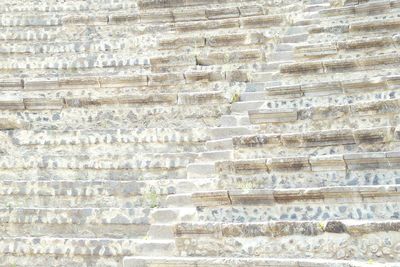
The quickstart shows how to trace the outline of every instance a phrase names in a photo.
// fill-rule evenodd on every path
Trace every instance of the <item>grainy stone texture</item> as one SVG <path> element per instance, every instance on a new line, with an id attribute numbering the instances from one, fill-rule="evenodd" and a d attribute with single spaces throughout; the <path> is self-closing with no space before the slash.
<path id="1" fill-rule="evenodd" d="M 399 266 L 400 240 L 400 75 L 399 30 L 400 2 L 396 0 L 80 0 L 69 1 L 49 0 L 1 1 L 0 12 L 0 266 L 132 266 L 136 267 L 221 266 L 285 266 L 302 267 Z"/>

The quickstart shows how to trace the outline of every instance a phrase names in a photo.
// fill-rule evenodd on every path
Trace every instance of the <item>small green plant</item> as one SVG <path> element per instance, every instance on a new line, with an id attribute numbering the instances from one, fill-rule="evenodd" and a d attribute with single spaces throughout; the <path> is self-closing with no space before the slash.
<path id="1" fill-rule="evenodd" d="M 240 95 L 237 91 L 232 97 L 231 99 L 231 103 L 235 103 L 239 101 L 240 101 Z"/>
<path id="2" fill-rule="evenodd" d="M 146 198 L 148 202 L 149 203 L 151 208 L 155 208 L 159 206 L 159 198 L 156 192 L 154 191 L 149 192 L 146 196 Z"/>
<path id="3" fill-rule="evenodd" d="M 320 223 L 319 221 L 319 226 L 322 231 L 324 231 L 325 227 L 325 223 L 321 221 Z"/>

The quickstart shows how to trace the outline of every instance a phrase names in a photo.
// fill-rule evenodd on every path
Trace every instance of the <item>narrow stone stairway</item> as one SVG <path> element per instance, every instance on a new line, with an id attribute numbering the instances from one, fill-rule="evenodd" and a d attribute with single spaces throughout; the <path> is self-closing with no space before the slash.
<path id="1" fill-rule="evenodd" d="M 400 1 L 394 0 L 228 0 L 16 0 L 11 2 L 0 0 L 0 155 L 0 266 L 116 266 L 120 267 L 241 266 L 400 266 L 400 127 L 400 59 L 398 30 L 400 26 Z"/>

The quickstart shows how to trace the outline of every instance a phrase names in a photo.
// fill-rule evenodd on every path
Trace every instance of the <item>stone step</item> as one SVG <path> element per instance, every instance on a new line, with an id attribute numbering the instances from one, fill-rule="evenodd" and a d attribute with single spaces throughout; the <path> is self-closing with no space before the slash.
<path id="1" fill-rule="evenodd" d="M 41 131 L 27 130 L 12 130 L 4 132 L 9 136 L 14 144 L 20 146 L 57 146 L 62 145 L 79 146 L 77 145 L 86 146 L 98 144 L 110 144 L 115 145 L 119 143 L 132 145 L 136 143 L 145 144 L 145 143 L 154 144 L 161 143 L 169 144 L 202 143 L 210 139 L 205 128 L 192 128 L 188 129 L 176 128 L 138 128 L 128 129 L 124 129 L 97 130 L 45 130 Z"/>
<path id="2" fill-rule="evenodd" d="M 342 154 L 346 153 L 367 151 L 372 152 L 396 150 L 400 141 L 399 129 L 389 126 L 385 127 L 350 129 L 326 130 L 311 132 L 280 134 L 262 134 L 238 136 L 234 136 L 232 139 L 235 159 L 258 158 L 280 156 L 294 156 L 311 155 L 315 156 L 322 155 Z"/>
<path id="3" fill-rule="evenodd" d="M 200 0 L 192 1 L 194 0 L 189 1 L 177 0 L 167 0 L 160 2 L 161 1 L 151 0 L 140 0 L 138 3 L 139 8 L 144 10 L 149 9 L 155 9 L 174 8 L 200 6 L 213 5 L 220 4 L 235 3 L 239 3 L 242 1 L 234 0 L 236 1 L 220 0 Z"/>
<path id="4" fill-rule="evenodd" d="M 253 101 L 270 100 L 270 107 L 278 107 L 278 104 L 284 101 L 297 103 L 296 105 L 301 106 L 300 102 L 312 103 L 312 101 L 316 99 L 319 101 L 327 101 L 333 95 L 337 96 L 333 99 L 348 99 L 354 103 L 362 100 L 357 100 L 363 97 L 368 97 L 372 100 L 371 94 L 382 94 L 382 99 L 384 93 L 394 95 L 396 94 L 399 87 L 397 75 L 390 75 L 386 76 L 381 76 L 359 79 L 341 80 L 326 82 L 322 82 L 295 84 L 279 85 L 269 86 L 265 83 L 252 83 L 247 85 L 246 91 L 240 94 L 241 101 Z M 245 103 L 237 102 L 232 105 L 245 105 Z M 301 101 L 297 101 L 294 99 L 301 99 Z"/>
<path id="5" fill-rule="evenodd" d="M 324 43 L 314 44 L 300 45 L 295 48 L 295 56 L 298 58 L 331 58 L 333 57 L 344 56 L 346 53 L 357 52 L 353 50 L 361 50 L 366 52 L 370 52 L 369 55 L 373 54 L 371 52 L 373 49 L 379 47 L 381 52 L 384 52 L 384 49 L 395 49 L 395 47 L 399 41 L 397 36 L 388 36 L 374 37 L 374 36 L 365 38 L 365 35 L 364 38 L 360 38 L 349 40 L 339 41 L 331 43 Z"/>
<path id="6" fill-rule="evenodd" d="M 105 154 L 94 157 L 90 155 L 47 155 L 39 156 L 29 155 L 18 157 L 20 156 L 0 156 L 0 165 L 2 169 L 25 169 L 36 168 L 52 170 L 53 169 L 79 169 L 83 170 L 88 169 L 106 169 L 111 170 L 126 169 L 164 169 L 185 168 L 190 163 L 198 159 L 205 157 L 201 154 L 195 153 L 149 153 L 137 154 L 117 155 L 109 155 Z"/>
<path id="7" fill-rule="evenodd" d="M 348 23 L 339 24 L 335 23 L 335 25 L 329 25 L 316 26 L 310 29 L 310 34 L 327 33 L 336 33 L 334 34 L 350 33 L 371 32 L 381 30 L 391 31 L 395 31 L 400 25 L 400 21 L 395 14 L 391 16 L 371 16 L 366 19 L 355 21 L 351 21 Z"/>
<path id="8" fill-rule="evenodd" d="M 37 14 L 41 12 L 46 13 L 69 12 L 77 12 L 110 11 L 118 11 L 125 10 L 131 8 L 135 8 L 136 5 L 132 3 L 126 2 L 112 3 L 111 1 L 108 3 L 104 3 L 98 2 L 98 3 L 86 1 L 77 1 L 62 3 L 55 1 L 50 6 L 42 4 L 38 5 L 35 1 L 26 2 L 22 5 L 21 3 L 13 2 L 12 4 L 6 3 L 7 4 L 2 3 L 0 9 L 3 13 L 12 14 L 30 12 Z"/>
<path id="9" fill-rule="evenodd" d="M 133 47 L 131 45 L 134 40 L 128 39 L 120 40 L 122 39 L 114 39 L 110 38 L 106 40 L 103 39 L 86 41 L 75 41 L 53 42 L 41 42 L 37 43 L 27 42 L 10 43 L 6 41 L 0 42 L 0 54 L 8 57 L 13 56 L 20 54 L 26 55 L 49 54 L 55 54 L 60 53 L 64 54 L 71 53 L 75 54 L 86 53 L 100 52 L 115 51 L 121 51 L 126 50 Z"/>
<path id="10" fill-rule="evenodd" d="M 173 128 L 188 128 L 188 125 L 195 128 L 202 128 L 211 125 L 218 125 L 217 121 L 222 114 L 226 113 L 228 105 L 215 105 L 185 105 L 169 106 L 147 107 L 121 107 L 117 108 L 107 107 L 87 108 L 89 109 L 77 108 L 69 108 L 61 110 L 30 110 L 20 111 L 6 110 L 8 111 L 0 110 L 0 117 L 10 120 L 20 121 L 24 126 L 21 128 L 34 130 L 43 129 L 62 130 L 83 129 L 141 128 L 145 127 L 152 128 L 158 128 L 162 127 Z"/>
<path id="11" fill-rule="evenodd" d="M 107 209 L 103 208 L 59 208 L 55 209 L 43 208 L 25 208 L 14 207 L 0 209 L 0 225 L 2 226 L 3 236 L 12 237 L 16 237 L 27 234 L 32 237 L 38 237 L 42 236 L 51 237 L 61 237 L 101 238 L 140 238 L 146 235 L 150 225 L 149 217 L 150 209 L 129 209 L 111 208 Z"/>
<path id="12" fill-rule="evenodd" d="M 398 211 L 398 185 L 383 186 L 354 186 L 311 188 L 279 189 L 247 189 L 225 190 L 202 192 L 197 192 L 192 194 L 192 201 L 197 207 L 199 221 L 238 222 L 260 222 L 282 220 L 298 221 L 299 220 L 341 220 L 346 219 L 369 220 L 379 220 L 398 219 L 400 215 Z"/>
<path id="13" fill-rule="evenodd" d="M 352 58 L 325 60 L 316 60 L 312 61 L 291 63 L 283 64 L 280 67 L 280 72 L 285 74 L 306 73 L 317 73 L 344 72 L 350 70 L 360 70 L 374 68 L 381 65 L 391 67 L 389 66 L 394 66 L 400 63 L 400 56 L 396 53 L 390 53 L 374 56 L 368 56 L 357 58 L 356 57 Z"/>
<path id="14" fill-rule="evenodd" d="M 249 29 L 244 32 L 236 33 L 227 35 L 227 34 L 220 33 L 216 35 L 202 36 L 194 36 L 190 35 L 182 37 L 172 37 L 166 38 L 159 40 L 158 47 L 161 50 L 167 50 L 176 51 L 180 49 L 184 49 L 187 50 L 188 48 L 203 49 L 213 49 L 224 48 L 229 47 L 236 48 L 240 46 L 244 47 L 264 45 L 271 40 L 271 37 L 265 35 L 261 32 L 254 32 L 248 33 Z"/>
<path id="15" fill-rule="evenodd" d="M 155 255 L 162 256 L 173 252 L 174 244 L 172 241 L 160 240 L 126 239 L 94 238 L 78 238 L 26 237 L 4 237 L 0 242 L 0 254 L 5 255 L 15 254 L 21 257 L 28 256 L 45 256 L 50 257 L 59 256 L 63 257 L 67 255 L 70 257 L 90 257 L 94 260 L 101 262 L 101 258 L 106 258 L 130 256 L 139 254 L 146 255 Z M 39 266 L 34 260 L 30 265 Z"/>
<path id="16" fill-rule="evenodd" d="M 288 108 L 274 109 L 269 109 L 249 110 L 250 123 L 263 125 L 263 129 L 274 133 L 284 131 L 290 132 L 309 131 L 316 131 L 320 129 L 338 129 L 338 125 L 342 128 L 367 128 L 387 126 L 391 126 L 393 122 L 397 125 L 396 120 L 398 109 L 398 99 L 391 100 L 371 101 L 345 105 L 319 106 L 301 109 Z M 335 120 L 335 124 L 330 123 Z"/>
<path id="17" fill-rule="evenodd" d="M 399 167 L 398 162 L 399 151 L 388 151 L 386 152 L 368 152 L 325 155 L 308 155 L 302 156 L 294 155 L 290 157 L 276 157 L 235 160 L 221 161 L 217 162 L 215 167 L 217 172 L 222 173 L 234 173 L 258 171 L 263 172 L 284 172 L 311 171 L 315 172 L 333 170 L 350 170 L 348 171 L 359 170 L 394 169 Z"/>
<path id="18" fill-rule="evenodd" d="M 27 73 L 31 70 L 45 70 L 49 71 L 54 70 L 64 70 L 104 68 L 129 68 L 145 69 L 150 67 L 150 63 L 148 58 L 138 56 L 132 53 L 126 53 L 117 52 L 111 53 L 107 52 L 87 53 L 61 54 L 41 54 L 33 55 L 28 58 L 24 55 L 19 55 L 7 56 L 8 60 L 0 65 L 0 71 L 4 72 L 11 71 L 25 70 Z"/>
<path id="19" fill-rule="evenodd" d="M 364 261 L 357 261 L 353 260 L 349 261 L 345 260 L 315 259 L 283 259 L 273 258 L 251 257 L 248 258 L 244 257 L 233 257 L 229 258 L 225 257 L 153 257 L 125 257 L 123 263 L 123 267 L 167 267 L 174 266 L 178 267 L 191 266 L 205 267 L 212 266 L 224 267 L 233 266 L 243 266 L 266 267 L 297 267 L 302 266 L 325 267 L 362 267 L 366 265 L 376 267 L 396 267 L 396 263 L 380 263 Z"/>
<path id="20" fill-rule="evenodd" d="M 98 207 L 109 208 L 124 207 L 122 208 L 141 207 L 162 207 L 166 205 L 165 199 L 169 195 L 174 194 L 194 192 L 200 190 L 212 189 L 217 183 L 217 179 L 201 179 L 197 180 L 175 179 L 167 180 L 122 181 L 110 180 L 41 180 L 37 181 L 29 180 L 4 180 L 0 181 L 0 195 L 1 203 L 0 207 L 6 208 L 19 207 L 35 208 L 39 207 L 58 208 L 68 207 L 73 208 L 85 207 L 92 208 Z"/>
<path id="21" fill-rule="evenodd" d="M 252 257 L 255 249 L 258 257 L 277 257 L 285 260 L 305 257 L 312 258 L 320 258 L 336 260 L 354 260 L 362 262 L 367 266 L 367 262 L 380 263 L 395 263 L 399 260 L 396 256 L 396 242 L 400 225 L 398 221 L 300 221 L 296 222 L 278 221 L 276 222 L 244 223 L 202 223 L 196 224 L 186 223 L 177 225 L 176 230 L 178 236 L 176 240 L 177 247 L 180 256 L 190 256 L 233 257 Z M 312 266 L 306 264 L 297 266 Z"/>
<path id="22" fill-rule="evenodd" d="M 58 110 L 70 108 L 80 108 L 104 106 L 144 106 L 155 105 L 162 106 L 187 105 L 220 104 L 228 103 L 228 101 L 225 97 L 223 92 L 219 91 L 213 91 L 209 92 L 205 91 L 206 92 L 182 93 L 173 94 L 169 93 L 139 94 L 113 95 L 94 97 L 68 97 L 59 98 L 41 97 L 37 98 L 29 97 L 29 92 L 27 97 L 13 96 L 0 100 L 0 110 Z"/>
<path id="23" fill-rule="evenodd" d="M 352 154 L 359 156 L 358 160 L 343 159 L 342 155 L 313 156 L 309 157 L 309 163 L 312 169 L 306 168 L 301 168 L 301 162 L 300 157 L 295 159 L 281 158 L 271 159 L 271 161 L 283 163 L 282 168 L 276 168 L 265 166 L 263 159 L 243 160 L 239 160 L 228 163 L 217 163 L 217 170 L 219 179 L 218 188 L 223 189 L 250 189 L 283 188 L 318 187 L 331 186 L 352 186 L 400 184 L 399 173 L 399 168 L 394 164 L 386 167 L 377 160 L 373 160 L 371 156 L 368 160 L 367 153 L 364 153 L 365 159 L 361 159 L 363 154 Z M 344 161 L 349 161 L 347 167 Z M 291 160 L 293 160 L 292 164 L 287 163 Z"/>
<path id="24" fill-rule="evenodd" d="M 323 10 L 319 11 L 319 15 L 329 17 L 357 15 L 363 16 L 366 15 L 377 14 L 385 12 L 391 8 L 398 8 L 400 3 L 398 0 L 384 0 L 382 1 L 377 1 L 364 3 L 360 3 L 357 5 L 351 5 L 343 7 L 333 8 Z"/>
<path id="25" fill-rule="evenodd" d="M 99 74 L 78 75 L 62 77 L 52 77 L 50 76 L 46 78 L 40 77 L 14 78 L 6 78 L 0 80 L 0 87 L 1 91 L 12 91 L 26 93 L 33 91 L 54 91 L 86 89 L 89 88 L 93 90 L 107 90 L 131 87 L 148 91 L 154 88 L 161 92 L 163 91 L 158 89 L 162 86 L 166 87 L 175 86 L 181 86 L 199 84 L 209 82 L 231 82 L 235 81 L 232 76 L 230 71 L 223 72 L 219 71 L 199 70 L 192 71 L 190 70 L 183 73 L 134 74 L 120 75 L 111 74 L 108 76 L 99 76 Z M 196 92 L 180 91 L 174 91 L 187 94 L 191 93 L 195 95 Z M 215 90 L 206 90 L 209 92 L 219 92 Z M 137 90 L 131 93 L 138 93 Z M 67 96 L 71 97 L 71 93 Z"/>

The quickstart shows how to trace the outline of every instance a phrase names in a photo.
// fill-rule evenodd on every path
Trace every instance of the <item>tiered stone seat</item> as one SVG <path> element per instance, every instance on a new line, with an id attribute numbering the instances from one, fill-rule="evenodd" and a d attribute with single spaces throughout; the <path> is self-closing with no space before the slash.
<path id="1" fill-rule="evenodd" d="M 197 220 L 176 224 L 174 231 L 178 257 L 165 258 L 151 257 L 139 257 L 127 258 L 124 263 L 129 266 L 242 266 L 363 266 L 368 264 L 390 266 L 395 263 L 397 225 L 398 145 L 398 88 L 397 81 L 399 63 L 397 50 L 396 21 L 399 8 L 397 1 L 311 1 L 314 3 L 303 3 L 303 13 L 293 20 L 290 26 L 275 34 L 280 43 L 276 43 L 264 34 L 261 43 L 273 45 L 273 50 L 264 55 L 266 62 L 255 64 L 248 72 L 248 81 L 232 105 L 231 113 L 221 116 L 221 126 L 209 128 L 210 138 L 205 145 L 211 151 L 232 150 L 232 158 L 213 162 L 188 164 L 188 174 L 190 178 L 202 179 L 212 177 L 219 180 L 215 190 L 171 195 L 166 198 L 169 204 L 178 207 L 180 201 L 196 206 Z M 208 49 L 210 36 L 193 39 L 177 39 L 162 41 L 162 48 L 183 50 Z M 230 37 L 229 45 L 254 47 L 260 39 L 248 34 Z M 219 48 L 229 47 L 223 41 Z"/>
<path id="2" fill-rule="evenodd" d="M 11 266 L 281 266 L 394 266 L 398 260 L 399 204 L 399 92 L 398 17 L 400 6 L 397 0 L 366 1 L 362 0 L 291 0 L 275 1 L 253 0 L 138 0 L 8 1 L 0 0 L 0 93 L 0 225 L 0 266 Z"/>

